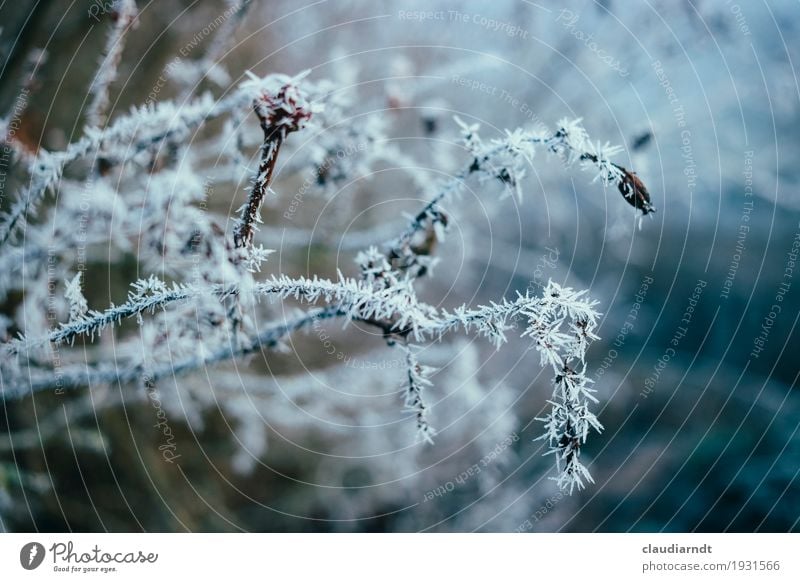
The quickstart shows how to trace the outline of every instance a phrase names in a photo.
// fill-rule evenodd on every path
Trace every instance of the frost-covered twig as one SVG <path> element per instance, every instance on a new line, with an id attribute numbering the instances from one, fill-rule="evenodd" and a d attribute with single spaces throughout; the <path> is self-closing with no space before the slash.
<path id="1" fill-rule="evenodd" d="M 584 481 L 595 483 L 586 466 L 580 460 L 581 447 L 586 441 L 590 428 L 600 432 L 603 428 L 596 416 L 589 408 L 589 402 L 598 402 L 587 385 L 592 381 L 585 377 L 585 369 L 577 371 L 566 366 L 556 378 L 553 399 L 547 402 L 552 406 L 548 417 L 536 419 L 544 422 L 545 432 L 539 439 L 547 440 L 550 446 L 549 454 L 553 454 L 556 459 L 556 464 L 559 475 L 554 479 L 560 488 L 571 493 L 576 489 L 583 489 L 585 485 Z"/>
<path id="2" fill-rule="evenodd" d="M 57 153 L 41 150 L 30 166 L 29 185 L 20 192 L 15 202 L 8 212 L 3 214 L 0 226 L 0 247 L 6 244 L 16 232 L 24 228 L 28 217 L 35 209 L 48 190 L 54 190 L 58 185 L 64 170 L 69 164 L 92 155 L 99 155 L 101 148 L 108 148 L 102 153 L 109 160 L 121 159 L 160 144 L 167 140 L 182 142 L 201 126 L 211 120 L 246 106 L 262 94 L 262 86 L 281 86 L 289 78 L 284 75 L 271 75 L 255 83 L 252 78 L 227 97 L 217 101 L 207 94 L 178 107 L 173 102 L 153 103 L 137 108 L 133 108 L 129 114 L 118 118 L 110 125 L 104 128 L 87 128 L 83 137 Z"/>
<path id="3" fill-rule="evenodd" d="M 504 301 L 472 310 L 462 307 L 441 319 L 437 332 L 441 334 L 459 326 L 468 331 L 474 329 L 492 341 L 498 349 L 506 340 L 505 332 L 512 327 L 508 322 L 520 316 L 527 318 L 528 326 L 523 335 L 533 339 L 543 366 L 551 366 L 555 375 L 550 415 L 539 420 L 545 423 L 545 434 L 540 438 L 548 440 L 551 454 L 555 454 L 559 476 L 555 479 L 560 488 L 571 492 L 584 487 L 584 481 L 593 482 L 590 473 L 580 461 L 580 448 L 587 438 L 590 429 L 602 430 L 602 426 L 588 406 L 597 401 L 588 385 L 592 382 L 585 376 L 585 355 L 590 342 L 598 337 L 594 333 L 597 326 L 596 302 L 586 298 L 586 293 L 549 281 L 540 297 L 520 296 L 514 301 Z"/>
<path id="4" fill-rule="evenodd" d="M 174 283 L 171 288 L 157 278 L 152 277 L 135 282 L 125 304 L 113 305 L 104 311 L 86 310 L 82 313 L 71 313 L 70 320 L 44 338 L 33 339 L 21 338 L 10 343 L 9 347 L 13 353 L 23 353 L 48 343 L 58 344 L 71 341 L 80 336 L 86 336 L 91 339 L 108 327 L 118 323 L 124 319 L 150 312 L 176 302 L 206 295 L 222 298 L 235 293 L 237 289 L 220 285 L 200 288 Z M 70 288 L 74 290 L 74 285 L 79 283 L 79 276 L 70 283 Z"/>
<path id="5" fill-rule="evenodd" d="M 591 141 L 579 118 L 574 120 L 562 119 L 557 130 L 552 135 L 542 134 L 524 137 L 520 134 L 517 139 L 526 139 L 537 144 L 543 144 L 548 151 L 561 157 L 567 166 L 578 160 L 585 169 L 592 169 L 597 173 L 595 178 L 606 184 L 615 184 L 626 201 L 645 215 L 656 210 L 651 202 L 649 193 L 643 183 L 635 174 L 620 165 L 610 161 L 610 158 L 622 151 L 622 147 Z"/>
<path id="6" fill-rule="evenodd" d="M 111 14 L 114 20 L 113 26 L 109 33 L 103 55 L 89 91 L 92 97 L 90 104 L 87 110 L 87 121 L 90 126 L 97 127 L 102 125 L 106 117 L 106 110 L 109 104 L 109 87 L 117 78 L 118 67 L 125 44 L 126 33 L 137 24 L 137 7 L 134 0 L 116 0 Z"/>
<path id="7" fill-rule="evenodd" d="M 69 319 L 71 322 L 83 317 L 88 310 L 88 304 L 81 290 L 81 284 L 82 274 L 80 271 L 72 280 L 68 281 L 66 286 L 65 297 L 69 303 L 70 308 Z"/>
<path id="8" fill-rule="evenodd" d="M 298 82 L 306 75 L 304 73 L 286 83 L 273 93 L 269 87 L 265 87 L 261 79 L 251 75 L 251 82 L 255 90 L 262 92 L 254 101 L 254 110 L 258 118 L 264 135 L 259 166 L 247 202 L 240 210 L 240 217 L 234 232 L 235 247 L 241 248 L 251 246 L 257 223 L 261 222 L 260 209 L 271 183 L 279 151 L 287 135 L 302 128 L 312 115 L 313 107 L 306 94 L 298 86 Z"/>
<path id="9" fill-rule="evenodd" d="M 429 376 L 433 372 L 432 368 L 420 364 L 411 346 L 406 343 L 402 346 L 405 354 L 407 381 L 404 393 L 404 406 L 415 416 L 417 439 L 432 444 L 436 432 L 428 422 L 428 408 L 424 399 L 424 391 L 432 385 Z"/>
<path id="10" fill-rule="evenodd" d="M 516 300 L 511 301 L 504 299 L 499 302 L 493 302 L 489 305 L 471 309 L 464 306 L 457 308 L 451 313 L 444 311 L 442 319 L 438 323 L 432 334 L 439 337 L 460 327 L 466 332 L 475 331 L 480 335 L 490 340 L 498 350 L 507 340 L 505 332 L 513 328 L 509 321 L 525 311 L 535 311 L 540 303 L 541 299 L 532 297 L 527 292 L 526 295 L 519 294 Z"/>
<path id="11" fill-rule="evenodd" d="M 596 302 L 585 300 L 585 293 L 556 286 L 550 281 L 543 294 L 543 303 L 535 310 L 528 310 L 529 325 L 524 334 L 534 339 L 536 348 L 540 353 L 542 365 L 550 365 L 555 373 L 553 394 L 549 402 L 551 409 L 547 417 L 537 419 L 544 423 L 545 433 L 539 438 L 547 441 L 550 447 L 549 453 L 555 456 L 559 476 L 554 478 L 560 488 L 570 493 L 585 486 L 584 481 L 593 482 L 590 472 L 580 461 L 581 445 L 585 443 L 590 429 L 600 431 L 603 427 L 589 408 L 590 403 L 597 402 L 589 385 L 592 381 L 586 377 L 585 356 L 589 343 L 597 337 L 594 332 L 597 326 Z M 569 319 L 568 329 L 563 329 Z"/>
<path id="12" fill-rule="evenodd" d="M 80 366 L 65 367 L 44 373 L 35 370 L 5 382 L 5 388 L 0 394 L 5 400 L 17 399 L 36 392 L 57 389 L 72 389 L 103 384 L 127 384 L 139 381 L 144 375 L 156 382 L 163 378 L 181 375 L 254 353 L 262 349 L 269 349 L 278 347 L 288 335 L 310 325 L 315 321 L 344 316 L 343 312 L 336 307 L 326 307 L 311 310 L 281 323 L 268 325 L 248 342 L 237 346 L 227 345 L 213 351 L 175 361 L 171 361 L 149 368 L 140 362 L 127 365 L 123 363 L 114 365 Z"/>
<path id="13" fill-rule="evenodd" d="M 376 288 L 367 282 L 346 278 L 340 275 L 339 281 L 335 282 L 315 277 L 310 279 L 301 277 L 295 279 L 284 276 L 275 277 L 264 283 L 259 283 L 256 287 L 258 294 L 275 293 L 284 298 L 293 297 L 313 304 L 321 299 L 329 304 L 338 306 L 349 318 L 368 322 L 380 326 L 388 333 L 394 332 L 399 335 L 413 334 L 415 338 L 421 339 L 424 333 L 436 325 L 436 309 L 419 301 L 416 296 L 411 279 L 406 279 L 384 288 Z"/>
<path id="14" fill-rule="evenodd" d="M 407 227 L 398 237 L 386 244 L 391 256 L 401 257 L 408 254 L 412 240 L 418 232 L 432 229 L 437 233 L 447 225 L 447 218 L 441 207 L 442 203 L 461 191 L 467 179 L 474 174 L 481 181 L 498 180 L 511 189 L 518 199 L 522 200 L 521 183 L 535 155 L 536 146 L 541 145 L 550 153 L 560 157 L 566 167 L 580 161 L 582 169 L 594 171 L 597 178 L 605 184 L 615 184 L 628 202 L 646 214 L 655 210 L 650 201 L 649 194 L 640 179 L 632 172 L 610 161 L 611 157 L 621 151 L 620 147 L 591 142 L 579 119 L 575 120 L 562 119 L 556 132 L 519 129 L 507 132 L 503 138 L 493 139 L 487 144 L 480 138 L 478 124 L 467 124 L 456 118 L 461 128 L 463 142 L 473 158 L 468 165 L 444 183 L 437 192 L 410 221 Z"/>
<path id="15" fill-rule="evenodd" d="M 313 304 L 321 300 L 341 310 L 351 319 L 372 322 L 384 322 L 389 328 L 403 334 L 413 331 L 417 336 L 436 328 L 434 309 L 418 301 L 410 280 L 398 281 L 391 286 L 379 289 L 366 282 L 344 277 L 341 273 L 338 281 L 317 278 L 273 276 L 252 286 L 249 292 L 254 296 L 276 296 L 283 299 L 292 298 Z M 135 282 L 126 302 L 102 311 L 86 310 L 85 301 L 80 312 L 71 309 L 71 319 L 44 338 L 22 338 L 9 343 L 9 349 L 15 353 L 23 353 L 48 343 L 58 344 L 71 341 L 80 336 L 92 337 L 124 319 L 136 316 L 183 301 L 209 297 L 219 300 L 240 294 L 240 289 L 233 285 L 196 286 L 174 283 L 169 288 L 162 280 L 152 277 Z M 68 286 L 68 297 L 75 298 L 79 292 L 75 287 L 81 282 L 78 275 Z"/>

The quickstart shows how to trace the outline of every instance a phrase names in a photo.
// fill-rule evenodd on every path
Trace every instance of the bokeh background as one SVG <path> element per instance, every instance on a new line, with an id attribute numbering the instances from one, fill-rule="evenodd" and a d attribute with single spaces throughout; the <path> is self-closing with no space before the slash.
<path id="1" fill-rule="evenodd" d="M 425 195 L 424 182 L 436 183 L 465 163 L 453 115 L 481 125 L 484 137 L 497 137 L 506 129 L 581 117 L 592 138 L 625 146 L 617 162 L 636 171 L 647 184 L 658 212 L 642 220 L 617 192 L 541 153 L 530 170 L 523 202 L 495 197 L 490 185 L 475 185 L 450 205 L 451 231 L 423 296 L 439 305 L 478 304 L 553 280 L 590 291 L 603 313 L 600 337 L 589 351 L 589 373 L 596 383 L 603 434 L 592 436 L 583 451 L 597 483 L 569 497 L 556 490 L 536 421 L 552 388 L 529 344 L 517 339 L 499 353 L 481 341 L 465 339 L 429 346 L 422 358 L 438 369 L 430 395 L 439 436 L 434 447 L 415 444 L 400 402 L 401 357 L 367 329 L 326 324 L 293 339 L 289 353 L 258 355 L 243 363 L 183 378 L 161 389 L 179 403 L 167 411 L 181 457 L 178 463 L 163 462 L 152 404 L 132 387 L 97 387 L 92 399 L 43 396 L 4 403 L 0 423 L 0 529 L 13 531 L 796 531 L 800 528 L 800 407 L 798 354 L 800 205 L 797 134 L 800 129 L 798 7 L 796 1 L 718 1 L 629 2 L 607 0 L 459 2 L 253 0 L 221 60 L 235 84 L 246 71 L 295 73 L 308 68 L 312 79 L 331 79 L 353 98 L 352 119 L 382 122 L 399 159 L 385 161 L 368 180 L 343 181 L 333 193 L 295 197 L 303 183 L 283 158 L 262 236 L 275 250 L 269 271 L 333 276 L 338 268 L 351 270 L 354 251 L 392 236 Z M 0 106 L 12 108 L 33 49 L 47 51 L 20 131 L 31 147 L 60 148 L 80 135 L 87 92 L 111 22 L 93 3 L 37 0 L 0 5 Z M 140 26 L 129 35 L 112 97 L 114 112 L 145 102 L 175 55 L 202 50 L 208 26 L 230 6 L 222 1 L 139 1 Z M 123 296 L 135 273 L 135 260 L 106 261 L 98 251 L 86 295 L 97 306 Z M 219 214 L 232 216 L 248 176 L 240 184 L 216 186 L 209 204 Z M 1 309 L 11 315 L 21 298 L 7 297 Z M 167 81 L 155 99 L 178 97 Z M 221 94 L 221 88 L 205 78 L 198 89 Z"/>

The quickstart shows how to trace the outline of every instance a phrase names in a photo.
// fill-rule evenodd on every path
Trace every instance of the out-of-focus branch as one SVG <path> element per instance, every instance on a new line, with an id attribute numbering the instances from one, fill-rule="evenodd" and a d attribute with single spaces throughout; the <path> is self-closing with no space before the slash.
<path id="1" fill-rule="evenodd" d="M 117 78 L 119 64 L 125 44 L 125 37 L 128 31 L 137 25 L 137 7 L 134 0 L 117 0 L 112 11 L 113 27 L 109 32 L 103 56 L 89 91 L 92 97 L 87 113 L 87 121 L 91 127 L 100 127 L 106 121 L 106 111 L 109 104 L 109 87 Z"/>
<path id="2" fill-rule="evenodd" d="M 101 147 L 119 150 L 121 157 L 130 156 L 132 151 L 137 152 L 157 145 L 168 140 L 182 140 L 207 122 L 245 106 L 262 95 L 263 88 L 280 83 L 284 84 L 287 77 L 283 75 L 272 75 L 262 79 L 252 77 L 226 98 L 216 101 L 208 94 L 180 106 L 166 102 L 134 109 L 130 114 L 117 118 L 112 124 L 102 129 L 88 127 L 83 137 L 66 147 L 63 151 L 53 152 L 41 150 L 29 167 L 29 185 L 21 191 L 11 209 L 2 215 L 2 223 L 0 227 L 0 248 L 10 241 L 15 233 L 24 228 L 28 216 L 33 212 L 48 190 L 55 190 L 66 166 L 76 161 L 98 153 Z"/>
<path id="3" fill-rule="evenodd" d="M 318 320 L 329 319 L 346 315 L 341 310 L 334 306 L 309 311 L 282 323 L 268 326 L 247 342 L 236 346 L 226 346 L 206 354 L 166 363 L 149 368 L 140 363 L 129 365 L 65 367 L 42 374 L 32 370 L 29 376 L 15 378 L 13 387 L 6 386 L 0 395 L 6 400 L 22 398 L 33 393 L 49 390 L 61 390 L 105 384 L 129 384 L 145 378 L 155 382 L 163 378 L 181 375 L 236 358 L 245 356 L 263 349 L 275 348 L 290 334 L 303 328 Z"/>

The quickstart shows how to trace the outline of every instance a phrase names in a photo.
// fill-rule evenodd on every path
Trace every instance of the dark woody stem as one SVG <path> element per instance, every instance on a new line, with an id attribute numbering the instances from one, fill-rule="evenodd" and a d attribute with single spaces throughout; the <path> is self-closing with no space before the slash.
<path id="1" fill-rule="evenodd" d="M 264 141 L 261 147 L 261 158 L 258 171 L 251 191 L 234 232 L 234 243 L 237 248 L 244 248 L 252 246 L 256 225 L 260 220 L 260 209 L 267 194 L 272 180 L 279 151 L 288 134 L 299 130 L 311 116 L 311 111 L 298 103 L 296 88 L 290 85 L 285 85 L 274 95 L 264 95 L 254 103 L 254 108 L 264 135 Z"/>
<path id="2" fill-rule="evenodd" d="M 260 214 L 260 208 L 267 193 L 272 179 L 279 151 L 283 141 L 282 132 L 268 126 L 266 118 L 260 116 L 261 126 L 264 131 L 264 142 L 261 148 L 261 158 L 257 175 L 246 205 L 242 213 L 234 234 L 234 240 L 236 248 L 243 248 L 251 245 L 255 232 L 255 225 Z"/>

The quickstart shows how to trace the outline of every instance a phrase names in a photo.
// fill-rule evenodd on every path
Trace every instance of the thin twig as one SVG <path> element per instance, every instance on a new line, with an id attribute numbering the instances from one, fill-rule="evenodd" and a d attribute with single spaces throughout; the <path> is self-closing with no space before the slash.
<path id="1" fill-rule="evenodd" d="M 258 172 L 246 204 L 242 207 L 240 218 L 234 232 L 234 243 L 237 248 L 251 247 L 257 223 L 261 222 L 260 209 L 271 184 L 279 151 L 288 134 L 299 130 L 311 116 L 311 106 L 305 102 L 305 97 L 293 82 L 284 85 L 275 95 L 264 94 L 254 103 L 254 110 L 258 118 L 264 135 Z"/>
<path id="2" fill-rule="evenodd" d="M 182 375 L 215 364 L 254 353 L 263 348 L 274 348 L 288 335 L 309 325 L 314 321 L 339 317 L 346 314 L 337 307 L 333 306 L 311 310 L 286 322 L 267 327 L 257 334 L 255 338 L 246 343 L 235 346 L 229 345 L 205 355 L 190 357 L 174 362 L 169 362 L 149 368 L 140 363 L 126 366 L 78 366 L 74 368 L 63 368 L 38 377 L 33 374 L 27 378 L 17 378 L 13 387 L 7 387 L 0 395 L 6 401 L 22 398 L 30 394 L 47 390 L 61 390 L 106 384 L 129 384 L 146 377 L 154 381 L 167 377 Z"/>
<path id="3" fill-rule="evenodd" d="M 114 19 L 114 25 L 109 33 L 104 53 L 90 90 L 92 100 L 87 111 L 87 121 L 91 127 L 100 127 L 106 121 L 106 110 L 109 104 L 109 87 L 116 80 L 120 61 L 125 44 L 126 33 L 137 24 L 137 8 L 134 0 L 118 0 L 112 15 Z"/>

